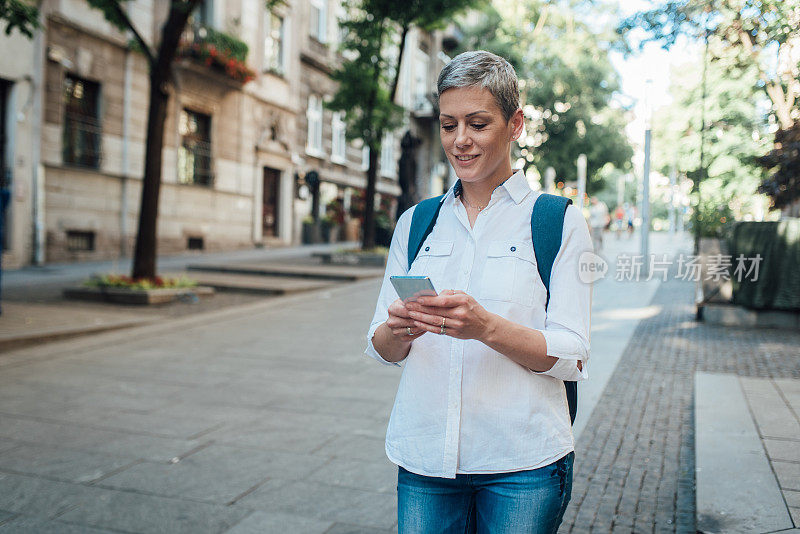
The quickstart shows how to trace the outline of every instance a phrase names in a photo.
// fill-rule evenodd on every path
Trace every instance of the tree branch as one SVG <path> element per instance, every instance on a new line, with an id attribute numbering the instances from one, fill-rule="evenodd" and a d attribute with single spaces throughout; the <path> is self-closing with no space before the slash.
<path id="1" fill-rule="evenodd" d="M 390 103 L 395 101 L 398 88 L 401 69 L 407 35 L 409 31 L 409 24 L 405 24 L 402 29 L 398 58 L 393 81 L 390 92 Z"/>
<path id="2" fill-rule="evenodd" d="M 770 80 L 757 58 L 757 54 L 754 48 L 753 36 L 739 27 L 738 32 L 739 38 L 746 51 L 753 59 L 753 63 L 756 67 L 758 71 L 759 77 L 765 84 L 765 91 L 772 102 L 774 110 L 782 129 L 788 129 L 793 123 L 790 114 L 791 105 L 786 105 L 788 104 L 786 96 L 780 84 Z"/>
<path id="3" fill-rule="evenodd" d="M 121 6 L 119 2 L 113 1 L 111 5 L 114 14 L 131 32 L 139 45 L 142 51 L 146 56 L 151 67 L 155 65 L 156 59 L 154 53 L 138 31 L 131 20 Z"/>

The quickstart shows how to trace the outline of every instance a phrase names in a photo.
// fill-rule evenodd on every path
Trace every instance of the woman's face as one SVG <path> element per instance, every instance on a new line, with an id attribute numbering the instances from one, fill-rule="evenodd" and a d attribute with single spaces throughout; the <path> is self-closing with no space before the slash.
<path id="1" fill-rule="evenodd" d="M 494 97 L 487 88 L 479 87 L 462 87 L 449 89 L 440 95 L 440 135 L 443 148 L 458 177 L 464 182 L 472 183 L 485 181 L 496 185 L 511 176 L 510 143 L 521 135 L 523 124 L 522 113 L 519 109 L 507 122 Z"/>

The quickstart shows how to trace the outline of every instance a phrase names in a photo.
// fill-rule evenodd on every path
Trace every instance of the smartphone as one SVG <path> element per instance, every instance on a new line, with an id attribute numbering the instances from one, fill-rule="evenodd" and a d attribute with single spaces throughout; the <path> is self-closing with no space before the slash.
<path id="1" fill-rule="evenodd" d="M 390 276 L 390 280 L 397 292 L 400 298 L 405 302 L 414 301 L 420 296 L 436 296 L 437 293 L 429 277 L 425 276 Z"/>

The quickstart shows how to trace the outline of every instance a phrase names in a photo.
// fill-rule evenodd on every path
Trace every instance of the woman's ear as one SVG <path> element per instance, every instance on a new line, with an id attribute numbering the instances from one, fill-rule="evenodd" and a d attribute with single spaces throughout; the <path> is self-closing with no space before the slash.
<path id="1" fill-rule="evenodd" d="M 524 128 L 524 117 L 522 109 L 518 108 L 515 112 L 510 119 L 512 138 L 511 136 L 511 141 L 517 140 L 521 135 Z"/>

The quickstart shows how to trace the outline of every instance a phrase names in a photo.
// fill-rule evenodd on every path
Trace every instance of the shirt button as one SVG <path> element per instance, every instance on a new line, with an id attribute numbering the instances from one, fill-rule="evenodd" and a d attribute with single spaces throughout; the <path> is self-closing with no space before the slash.
<path id="1" fill-rule="evenodd" d="M 430 247 L 428 246 L 426 246 L 425 250 L 426 252 L 430 250 Z"/>
<path id="2" fill-rule="evenodd" d="M 513 246 L 509 249 L 513 252 L 517 251 L 516 250 L 516 247 L 514 246 Z"/>

